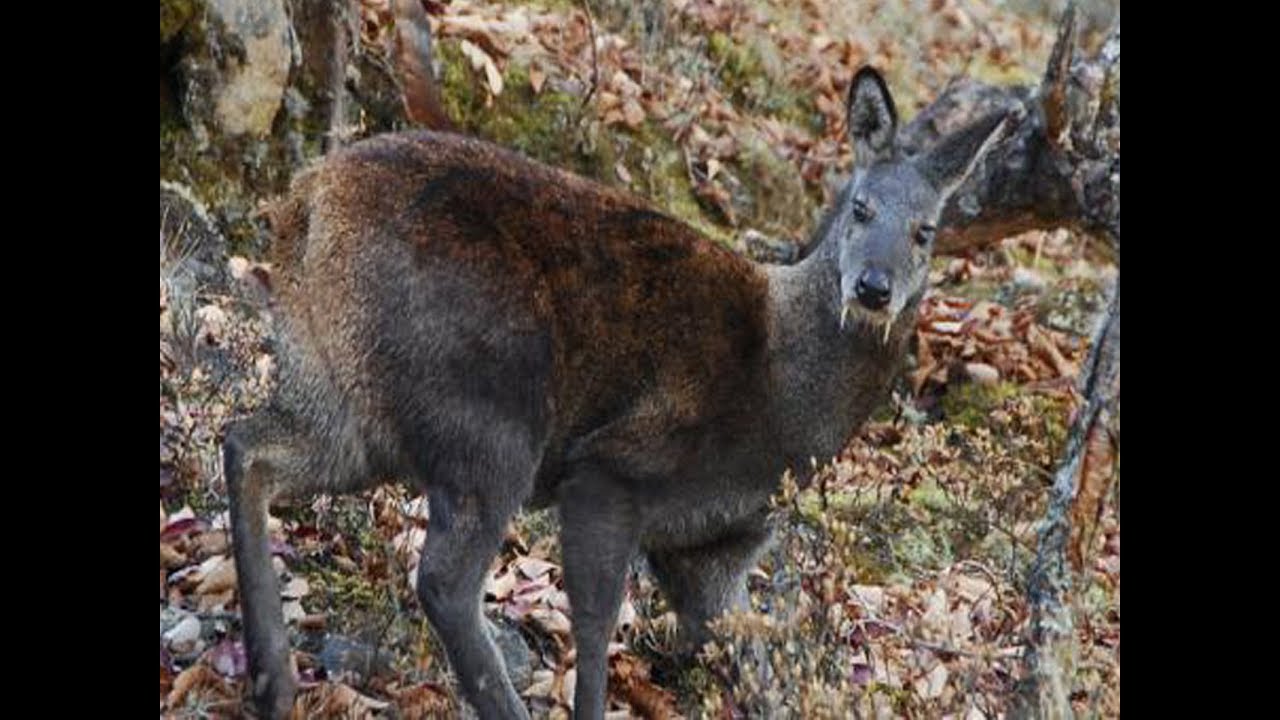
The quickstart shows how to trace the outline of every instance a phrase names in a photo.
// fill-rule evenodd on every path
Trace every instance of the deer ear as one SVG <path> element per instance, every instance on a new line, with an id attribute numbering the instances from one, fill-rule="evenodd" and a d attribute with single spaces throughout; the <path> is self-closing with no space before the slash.
<path id="1" fill-rule="evenodd" d="M 943 138 L 916 161 L 918 169 L 944 198 L 950 195 L 969 175 L 986 156 L 990 150 L 1011 135 L 1026 114 L 1020 106 L 1014 109 L 994 112 Z"/>
<path id="2" fill-rule="evenodd" d="M 894 102 L 881 75 L 870 66 L 864 66 L 856 74 L 850 86 L 847 112 L 849 133 L 855 147 L 855 161 L 858 166 L 867 167 L 876 163 L 892 159 L 896 153 L 897 114 Z"/>

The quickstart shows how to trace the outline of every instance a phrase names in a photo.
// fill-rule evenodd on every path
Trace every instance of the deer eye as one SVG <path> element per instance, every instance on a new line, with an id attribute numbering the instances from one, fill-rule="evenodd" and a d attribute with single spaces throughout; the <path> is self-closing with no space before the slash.
<path id="1" fill-rule="evenodd" d="M 859 199 L 855 199 L 853 205 L 853 214 L 855 219 L 859 222 L 865 223 L 872 218 L 872 213 L 868 204 L 863 200 Z"/>
<path id="2" fill-rule="evenodd" d="M 922 246 L 927 245 L 933 241 L 935 235 L 936 227 L 929 225 L 922 225 L 917 230 L 915 234 L 916 243 Z"/>

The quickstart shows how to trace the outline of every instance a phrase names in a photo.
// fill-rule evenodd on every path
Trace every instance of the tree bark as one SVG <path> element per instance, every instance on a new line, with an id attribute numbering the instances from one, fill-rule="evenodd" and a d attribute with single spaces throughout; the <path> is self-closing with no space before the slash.
<path id="1" fill-rule="evenodd" d="M 938 233 L 937 250 L 943 253 L 962 253 L 1027 230 L 1067 227 L 1105 238 L 1118 250 L 1120 230 L 1120 40 L 1118 23 L 1095 57 L 1081 58 L 1075 46 L 1075 8 L 1072 4 L 1064 13 L 1043 79 L 1036 87 L 997 87 L 967 79 L 958 79 L 901 131 L 903 146 L 909 155 L 925 151 L 943 136 L 992 111 L 1023 105 L 1028 116 L 1010 139 L 999 146 L 948 201 Z"/>
<path id="2" fill-rule="evenodd" d="M 1074 674 L 1075 636 L 1070 601 L 1073 573 L 1067 556 L 1071 534 L 1071 511 L 1089 439 L 1094 433 L 1106 431 L 1108 417 L 1116 411 L 1119 395 L 1120 355 L 1120 285 L 1118 277 L 1110 301 L 1093 339 L 1093 345 L 1079 386 L 1085 401 L 1071 427 L 1063 459 L 1055 475 L 1045 519 L 1040 532 L 1038 554 L 1028 581 L 1028 599 L 1031 612 L 1030 629 L 1024 664 L 1025 673 L 1016 716 L 1032 718 L 1069 718 L 1073 716 L 1070 701 L 1070 681 Z"/>

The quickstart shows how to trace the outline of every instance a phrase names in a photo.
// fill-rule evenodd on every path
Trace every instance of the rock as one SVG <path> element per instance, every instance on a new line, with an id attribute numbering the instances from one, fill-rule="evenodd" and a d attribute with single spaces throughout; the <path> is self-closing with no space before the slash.
<path id="1" fill-rule="evenodd" d="M 207 287 L 217 292 L 225 292 L 227 285 L 227 271 L 222 259 L 226 254 L 226 241 L 204 205 L 187 186 L 180 183 L 160 180 L 160 213 L 161 265 L 163 271 L 184 290 L 193 290 L 195 286 Z"/>
<path id="2" fill-rule="evenodd" d="M 160 608 L 160 634 L 162 638 L 185 618 L 191 615 L 191 613 L 173 607 L 165 606 Z"/>
<path id="3" fill-rule="evenodd" d="M 1036 291 L 1044 289 L 1046 282 L 1042 276 L 1037 272 L 1029 268 L 1019 266 L 1014 269 L 1013 274 L 1013 281 L 1016 287 L 1023 290 L 1032 290 Z"/>
<path id="4" fill-rule="evenodd" d="M 294 52 L 292 31 L 283 0 L 208 0 L 208 8 L 211 22 L 219 25 L 225 39 L 233 43 L 239 52 L 231 53 L 225 72 L 218 77 L 213 93 L 214 118 L 219 128 L 226 134 L 265 137 L 270 134 L 273 121 L 281 105 Z"/>
<path id="5" fill-rule="evenodd" d="M 325 635 L 322 647 L 317 657 L 319 663 L 326 671 L 330 678 L 339 680 L 344 677 L 354 676 L 365 679 L 390 672 L 389 657 L 369 645 L 341 635 Z"/>
<path id="6" fill-rule="evenodd" d="M 990 365 L 983 363 L 966 363 L 965 368 L 966 374 L 975 384 L 988 386 L 997 384 L 1000 379 L 1000 374 L 998 369 Z"/>
<path id="7" fill-rule="evenodd" d="M 198 618 L 192 614 L 186 614 L 178 623 L 162 636 L 171 651 L 176 655 L 185 655 L 197 651 L 201 635 L 201 624 Z"/>
<path id="8" fill-rule="evenodd" d="M 490 632 L 503 657 L 509 677 L 518 690 L 528 687 L 531 682 L 534 666 L 534 655 L 515 626 L 505 619 L 490 625 Z"/>

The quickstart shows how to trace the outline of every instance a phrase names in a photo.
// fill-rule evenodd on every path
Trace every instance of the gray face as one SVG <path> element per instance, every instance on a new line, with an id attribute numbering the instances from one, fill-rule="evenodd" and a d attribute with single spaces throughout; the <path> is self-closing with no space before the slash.
<path id="1" fill-rule="evenodd" d="M 901 312 L 924 292 L 937 222 L 946 200 L 1009 127 L 1007 112 L 994 113 L 942 139 L 924 154 L 905 159 L 897 146 L 897 116 L 894 103 L 880 74 L 866 66 L 855 75 L 849 94 L 848 123 L 855 150 L 856 164 L 852 178 L 842 194 L 830 232 L 835 235 L 841 280 L 840 309 L 841 325 L 847 330 L 861 323 L 884 328 L 885 338 Z"/>
<path id="2" fill-rule="evenodd" d="M 941 196 L 911 162 L 878 165 L 856 172 L 843 196 L 839 220 L 835 226 L 838 241 L 842 315 L 878 326 L 892 323 L 907 304 L 923 293 L 927 279 L 934 232 L 941 209 Z"/>

